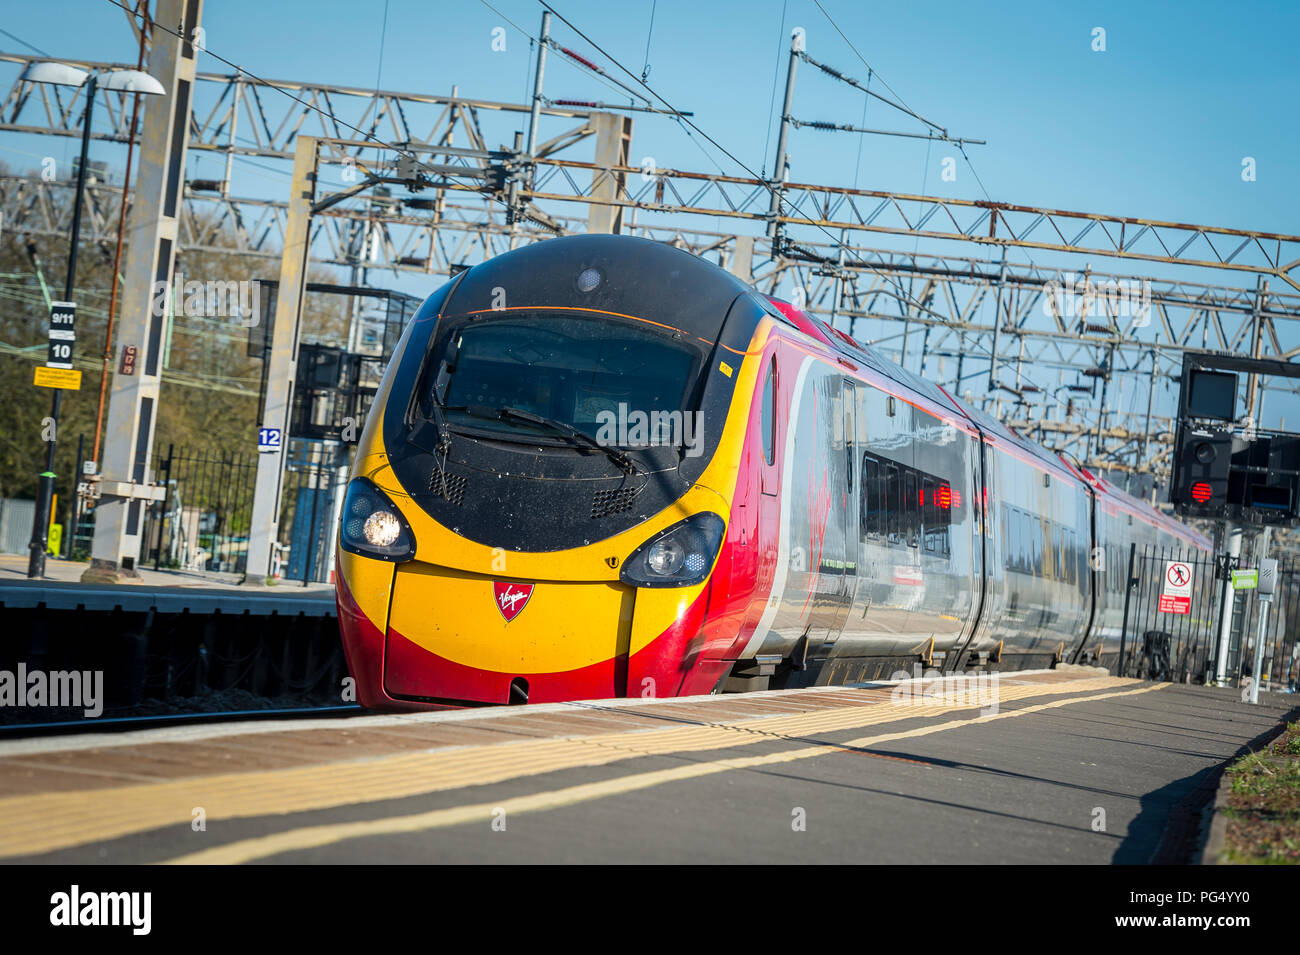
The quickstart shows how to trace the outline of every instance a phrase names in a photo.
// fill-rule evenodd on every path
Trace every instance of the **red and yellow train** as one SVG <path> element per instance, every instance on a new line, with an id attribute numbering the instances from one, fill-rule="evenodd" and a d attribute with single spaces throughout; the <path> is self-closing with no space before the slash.
<path id="1" fill-rule="evenodd" d="M 1205 538 L 1031 442 L 804 312 L 761 295 L 725 271 L 676 248 L 634 237 L 592 235 L 553 239 L 507 253 L 461 273 L 422 304 L 396 347 L 362 436 L 340 523 L 337 598 L 344 646 L 363 706 L 396 709 L 687 694 L 863 681 L 923 662 L 946 668 L 1044 666 L 1061 659 L 1112 662 L 1118 650 L 1124 569 L 1130 542 L 1209 551 Z"/>

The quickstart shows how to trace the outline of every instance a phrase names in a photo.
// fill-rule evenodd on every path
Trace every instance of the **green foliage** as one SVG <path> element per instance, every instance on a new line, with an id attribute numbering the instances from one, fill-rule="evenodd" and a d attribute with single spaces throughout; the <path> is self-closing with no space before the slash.
<path id="1" fill-rule="evenodd" d="M 33 497 L 44 465 L 43 420 L 50 414 L 51 390 L 33 386 L 33 370 L 46 360 L 48 313 L 41 278 L 51 299 L 63 299 L 67 259 L 67 239 L 55 237 L 28 238 L 7 230 L 0 238 L 0 423 L 0 497 Z M 180 313 L 172 321 L 158 409 L 153 462 L 155 468 L 171 443 L 178 448 L 245 454 L 255 451 L 261 359 L 247 357 L 248 329 L 239 317 Z M 62 521 L 74 490 L 78 435 L 84 435 L 85 456 L 91 456 L 107 326 L 114 245 L 82 240 L 74 300 L 78 303 L 76 362 L 83 373 L 81 390 L 64 392 L 60 412 L 55 469 Z M 198 222 L 186 227 L 186 234 L 206 234 L 209 245 L 201 250 L 184 249 L 177 259 L 177 270 L 186 280 L 230 282 L 279 278 L 279 257 L 254 256 L 233 252 L 229 235 L 215 222 Z M 347 298 L 316 295 L 308 297 L 304 310 L 302 339 L 336 341 L 347 332 Z M 342 284 L 346 280 L 329 269 L 310 269 L 310 281 Z M 122 342 L 117 326 L 107 385 L 110 389 Z M 117 307 L 119 322 L 124 304 L 120 289 Z"/>

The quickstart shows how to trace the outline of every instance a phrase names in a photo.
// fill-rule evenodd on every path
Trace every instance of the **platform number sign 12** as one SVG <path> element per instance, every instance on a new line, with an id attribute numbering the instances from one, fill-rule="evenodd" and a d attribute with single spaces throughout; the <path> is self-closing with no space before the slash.
<path id="1" fill-rule="evenodd" d="M 258 435 L 258 451 L 262 453 L 272 452 L 276 452 L 280 450 L 282 442 L 282 433 L 281 429 L 275 428 L 260 428 Z"/>

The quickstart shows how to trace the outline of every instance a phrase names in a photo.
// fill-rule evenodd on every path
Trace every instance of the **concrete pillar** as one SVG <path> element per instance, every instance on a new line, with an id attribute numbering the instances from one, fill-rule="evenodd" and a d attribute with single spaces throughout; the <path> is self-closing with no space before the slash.
<path id="1" fill-rule="evenodd" d="M 754 245 L 754 238 L 750 236 L 736 236 L 732 261 L 729 264 L 728 270 L 742 281 L 748 284 L 753 284 L 752 264 Z"/>
<path id="2" fill-rule="evenodd" d="M 611 113 L 598 112 L 590 114 L 596 137 L 595 165 L 611 168 L 617 166 L 626 167 L 628 163 L 632 126 L 632 118 Z M 614 234 L 622 232 L 623 209 L 618 206 L 593 204 L 589 206 L 588 232 Z M 603 172 L 599 170 L 593 173 L 594 180 L 590 198 L 598 201 L 602 199 L 612 200 L 626 194 L 626 173 Z"/>
<path id="3" fill-rule="evenodd" d="M 286 228 L 268 363 L 265 407 L 261 428 L 279 431 L 279 446 L 269 450 L 259 450 L 257 471 L 250 528 L 245 585 L 264 586 L 270 573 L 273 547 L 277 540 L 284 471 L 289 441 L 289 428 L 298 353 L 300 317 L 306 275 L 312 206 L 315 196 L 318 144 L 316 137 L 300 136 L 296 140 L 295 159 L 286 222 Z"/>
<path id="4" fill-rule="evenodd" d="M 138 577 L 136 566 L 140 552 L 144 510 L 153 494 L 147 486 L 152 481 L 151 458 L 156 422 L 179 219 L 183 207 L 186 160 L 197 50 L 192 41 L 201 23 L 202 0 L 156 0 L 153 21 L 183 32 L 184 39 L 160 28 L 153 28 L 146 71 L 163 85 L 165 96 L 148 98 L 141 135 L 138 184 L 130 215 L 130 241 L 123 270 L 124 282 L 116 344 L 137 346 L 139 356 L 130 376 L 114 372 L 109 399 L 101 473 L 103 494 L 96 508 L 91 567 L 82 575 L 84 581 L 101 582 Z"/>
<path id="5" fill-rule="evenodd" d="M 1226 677 L 1226 669 L 1235 603 L 1235 590 L 1230 577 L 1222 584 L 1221 612 L 1215 678 L 1217 683 L 1222 685 Z M 1226 552 L 1230 558 L 1240 557 L 1242 540 L 1242 528 L 1240 524 L 1232 523 L 1225 526 Z"/>

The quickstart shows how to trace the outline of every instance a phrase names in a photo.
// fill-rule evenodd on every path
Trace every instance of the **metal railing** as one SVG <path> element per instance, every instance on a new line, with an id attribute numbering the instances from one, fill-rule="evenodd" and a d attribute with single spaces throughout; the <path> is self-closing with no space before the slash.
<path id="1" fill-rule="evenodd" d="M 252 492 L 256 469 L 256 455 L 206 450 L 179 450 L 170 444 L 166 456 L 159 461 L 157 482 L 166 488 L 166 497 L 146 510 L 139 564 L 200 572 L 243 573 L 246 561 L 248 533 L 252 507 Z"/>
<path id="2" fill-rule="evenodd" d="M 1216 577 L 1216 563 L 1213 556 L 1192 548 L 1148 545 L 1140 549 L 1133 545 L 1129 555 L 1129 591 L 1126 596 L 1118 675 L 1174 682 L 1190 682 L 1203 680 L 1216 652 L 1220 582 Z M 1191 593 L 1186 602 L 1162 599 L 1167 589 L 1166 579 L 1174 562 L 1186 568 Z"/>

